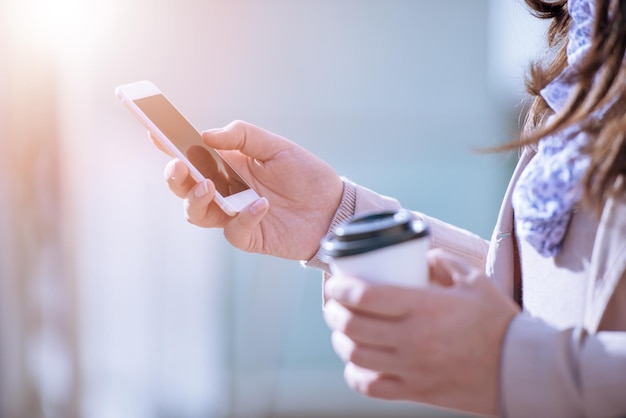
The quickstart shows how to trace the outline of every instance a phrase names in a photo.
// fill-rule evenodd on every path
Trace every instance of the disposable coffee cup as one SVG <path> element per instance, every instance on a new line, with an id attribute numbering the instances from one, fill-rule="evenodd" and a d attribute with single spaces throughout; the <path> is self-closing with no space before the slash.
<path id="1" fill-rule="evenodd" d="M 428 283 L 428 267 L 426 258 L 430 235 L 428 226 L 424 221 L 416 219 L 406 210 L 372 213 L 355 217 L 338 225 L 321 243 L 322 255 L 329 264 L 331 272 L 336 275 L 345 275 L 357 277 L 375 283 L 380 283 L 411 287 L 425 287 Z"/>

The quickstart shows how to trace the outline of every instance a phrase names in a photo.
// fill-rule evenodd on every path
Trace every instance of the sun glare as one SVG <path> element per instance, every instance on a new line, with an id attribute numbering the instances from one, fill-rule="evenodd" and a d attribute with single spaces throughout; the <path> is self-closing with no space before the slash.
<path id="1" fill-rule="evenodd" d="M 95 0 L 8 0 L 9 6 L 8 21 L 14 40 L 22 47 L 26 47 L 46 50 L 52 53 L 61 52 L 65 49 L 82 49 L 98 39 L 104 29 L 107 14 L 105 9 L 106 1 Z"/>

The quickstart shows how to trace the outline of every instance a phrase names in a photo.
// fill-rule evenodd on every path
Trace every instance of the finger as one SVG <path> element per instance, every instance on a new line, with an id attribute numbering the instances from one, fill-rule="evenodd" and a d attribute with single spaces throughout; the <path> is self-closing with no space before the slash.
<path id="1" fill-rule="evenodd" d="M 341 304 L 364 313 L 391 318 L 397 318 L 406 315 L 411 309 L 411 296 L 420 290 L 402 287 L 374 284 L 355 278 L 342 276 L 343 277 L 333 277 L 326 281 L 324 285 L 326 294 L 332 299 L 336 300 Z"/>
<path id="2" fill-rule="evenodd" d="M 168 162 L 164 170 L 164 176 L 171 191 L 178 197 L 185 198 L 196 183 L 189 174 L 189 170 L 185 164 L 179 159 L 173 159 Z"/>
<path id="3" fill-rule="evenodd" d="M 427 256 L 432 280 L 444 285 L 449 286 L 453 284 L 457 284 L 468 283 L 474 281 L 480 272 L 474 267 L 460 258 L 448 252 L 438 249 L 429 251 Z"/>
<path id="4" fill-rule="evenodd" d="M 151 141 L 155 147 L 156 147 L 162 152 L 168 155 L 173 157 L 172 153 L 157 139 L 156 138 L 151 132 L 148 132 L 148 135 Z"/>
<path id="5" fill-rule="evenodd" d="M 386 374 L 360 367 L 352 363 L 348 363 L 345 367 L 344 372 L 344 378 L 348 385 L 355 391 L 370 397 L 390 400 L 395 399 L 402 399 L 406 390 L 401 379 L 393 375 Z"/>
<path id="6" fill-rule="evenodd" d="M 342 361 L 346 363 L 351 362 L 354 357 L 354 352 L 356 349 L 356 343 L 344 334 L 338 331 L 333 331 L 331 334 L 331 344 L 335 352 L 339 357 Z"/>
<path id="7" fill-rule="evenodd" d="M 215 185 L 209 180 L 204 180 L 193 187 L 189 192 L 184 202 L 185 215 L 188 221 L 195 225 L 206 227 L 220 227 L 224 226 L 230 217 L 222 211 L 213 200 L 215 193 Z"/>
<path id="8" fill-rule="evenodd" d="M 203 141 L 208 145 L 214 148 L 222 150 L 239 150 L 244 154 L 262 162 L 269 160 L 281 151 L 293 146 L 293 143 L 282 137 L 251 124 L 241 121 L 235 121 L 223 128 L 208 130 L 202 133 Z"/>
<path id="9" fill-rule="evenodd" d="M 269 211 L 269 200 L 263 197 L 258 199 L 245 208 L 227 223 L 224 229 L 224 234 L 227 240 L 233 245 L 238 248 L 256 252 L 263 253 L 262 239 L 257 239 L 258 228 L 257 227 L 263 218 Z"/>
<path id="10" fill-rule="evenodd" d="M 329 328 L 342 334 L 357 342 L 389 351 L 395 349 L 397 343 L 396 328 L 392 322 L 388 320 L 361 315 L 348 309 L 333 299 L 329 300 L 323 313 L 325 321 Z"/>
<path id="11" fill-rule="evenodd" d="M 369 369 L 388 372 L 395 371 L 401 371 L 407 366 L 403 364 L 398 364 L 398 357 L 395 350 L 387 349 L 375 346 L 372 346 L 355 341 L 339 331 L 336 331 L 331 334 L 331 341 L 333 348 L 336 353 L 344 362 L 354 364 Z"/>
<path id="12" fill-rule="evenodd" d="M 453 286 L 455 282 L 450 275 L 448 270 L 445 266 L 445 259 L 438 253 L 442 252 L 438 249 L 428 251 L 427 260 L 429 271 L 429 276 L 430 282 L 436 284 L 441 285 L 447 287 Z"/>

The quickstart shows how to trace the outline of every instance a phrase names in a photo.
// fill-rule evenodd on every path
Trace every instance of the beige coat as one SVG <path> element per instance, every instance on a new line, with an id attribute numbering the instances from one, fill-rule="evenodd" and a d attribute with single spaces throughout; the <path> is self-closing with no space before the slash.
<path id="1" fill-rule="evenodd" d="M 608 201 L 603 210 L 593 240 L 588 276 L 583 322 L 577 326 L 566 329 L 557 329 L 536 318 L 520 314 L 510 325 L 505 343 L 502 361 L 502 399 L 503 415 L 514 417 L 626 417 L 626 199 L 622 197 Z M 528 153 L 522 156 L 505 196 L 491 242 L 486 267 L 487 273 L 511 296 L 517 293 L 515 284 L 520 282 L 520 273 L 515 267 L 519 265 L 513 234 L 513 213 L 511 195 L 514 184 L 532 156 Z M 584 245 L 584 242 L 568 242 L 570 247 Z"/>
<path id="2" fill-rule="evenodd" d="M 501 375 L 501 415 L 509 417 L 626 417 L 626 198 L 612 199 L 606 204 L 598 224 L 590 256 L 585 307 L 576 307 L 584 312 L 584 319 L 576 326 L 560 329 L 526 312 L 518 315 L 511 323 L 503 347 Z M 473 264 L 485 269 L 486 273 L 506 293 L 520 302 L 521 270 L 513 227 L 513 211 L 511 203 L 511 191 L 520 174 L 532 156 L 525 153 L 520 160 L 505 195 L 491 241 L 486 241 L 471 233 L 422 214 L 431 224 L 433 246 L 442 248 L 460 255 Z M 336 221 L 353 214 L 400 208 L 398 202 L 346 181 L 344 197 Z M 309 265 L 325 268 L 313 260 Z M 555 293 L 568 291 L 568 287 L 564 286 Z M 570 247 L 582 244 L 573 241 Z"/>

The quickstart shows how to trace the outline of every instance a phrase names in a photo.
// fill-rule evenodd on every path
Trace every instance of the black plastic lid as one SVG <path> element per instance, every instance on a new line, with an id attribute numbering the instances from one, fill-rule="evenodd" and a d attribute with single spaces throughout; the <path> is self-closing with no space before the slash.
<path id="1" fill-rule="evenodd" d="M 429 229 L 425 222 L 414 219 L 409 211 L 405 210 L 373 213 L 355 217 L 338 225 L 331 234 L 323 239 L 321 243 L 322 252 L 325 256 L 334 258 L 355 255 L 382 248 L 392 245 L 424 237 L 429 235 Z"/>

